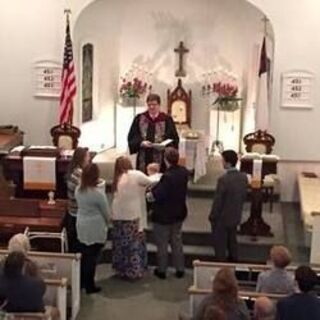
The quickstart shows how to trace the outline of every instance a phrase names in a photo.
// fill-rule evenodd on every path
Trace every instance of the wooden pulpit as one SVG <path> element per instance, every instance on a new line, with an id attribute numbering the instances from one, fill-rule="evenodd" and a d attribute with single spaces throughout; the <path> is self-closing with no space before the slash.
<path id="1" fill-rule="evenodd" d="M 269 174 L 277 174 L 277 159 L 262 159 L 261 180 L 259 181 L 254 181 L 251 186 L 251 202 L 250 215 L 247 221 L 241 224 L 240 229 L 240 234 L 246 235 L 257 236 L 263 236 L 272 237 L 271 227 L 265 222 L 262 216 L 263 195 L 262 188 L 262 182 L 264 177 Z M 244 172 L 248 174 L 252 174 L 253 170 L 254 162 L 254 158 L 247 158 L 243 157 L 240 161 L 240 171 Z"/>
<path id="2" fill-rule="evenodd" d="M 49 148 L 48 149 L 42 148 L 30 150 L 26 147 L 23 151 L 19 152 L 14 151 L 9 153 L 3 160 L 3 168 L 4 176 L 8 181 L 12 180 L 15 185 L 15 198 L 37 198 L 48 199 L 48 190 L 27 190 L 24 188 L 23 177 L 23 156 L 48 157 L 56 157 L 56 183 L 55 198 L 66 199 L 67 197 L 66 175 L 69 165 L 71 158 L 65 158 L 60 156 L 59 149 L 55 149 Z"/>

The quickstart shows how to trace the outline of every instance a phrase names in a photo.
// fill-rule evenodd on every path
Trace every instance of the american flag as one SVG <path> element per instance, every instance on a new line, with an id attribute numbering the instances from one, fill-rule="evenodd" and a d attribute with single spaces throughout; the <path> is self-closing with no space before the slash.
<path id="1" fill-rule="evenodd" d="M 76 93 L 76 83 L 73 56 L 72 42 L 70 34 L 69 18 L 67 17 L 66 33 L 65 40 L 64 54 L 62 76 L 62 80 L 60 101 L 59 114 L 59 118 L 60 124 L 67 123 L 72 123 L 73 111 L 73 99 Z"/>

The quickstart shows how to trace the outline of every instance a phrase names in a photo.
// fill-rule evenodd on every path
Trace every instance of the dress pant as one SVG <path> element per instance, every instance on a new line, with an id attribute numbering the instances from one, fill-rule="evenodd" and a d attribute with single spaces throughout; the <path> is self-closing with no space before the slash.
<path id="1" fill-rule="evenodd" d="M 80 250 L 80 243 L 77 237 L 76 221 L 77 219 L 76 217 L 71 215 L 68 212 L 66 215 L 66 219 L 65 224 L 67 233 L 68 245 L 68 252 L 73 253 L 79 252 Z"/>
<path id="2" fill-rule="evenodd" d="M 237 226 L 227 227 L 219 223 L 211 224 L 213 236 L 213 245 L 215 252 L 215 257 L 217 261 L 223 261 L 238 262 L 238 255 L 237 232 Z M 228 256 L 227 254 L 228 251 Z"/>
<path id="3" fill-rule="evenodd" d="M 158 270 L 160 272 L 165 273 L 168 265 L 168 246 L 170 243 L 172 254 L 173 260 L 173 264 L 177 271 L 184 271 L 184 258 L 182 238 L 182 231 L 181 233 L 182 226 L 182 222 L 173 224 L 165 225 L 154 223 L 153 228 L 155 241 L 157 246 L 157 250 Z"/>
<path id="4" fill-rule="evenodd" d="M 81 288 L 85 288 L 86 290 L 90 290 L 94 288 L 95 287 L 95 283 L 94 281 L 97 262 L 100 252 L 103 246 L 103 244 L 97 243 L 90 245 L 86 245 L 82 243 L 80 243 L 80 251 L 82 255 L 81 262 Z"/>

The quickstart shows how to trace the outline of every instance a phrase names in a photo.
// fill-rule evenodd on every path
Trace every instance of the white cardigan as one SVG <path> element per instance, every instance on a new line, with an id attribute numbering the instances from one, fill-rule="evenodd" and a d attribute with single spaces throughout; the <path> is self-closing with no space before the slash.
<path id="1" fill-rule="evenodd" d="M 117 189 L 115 193 L 113 198 L 112 209 L 112 220 L 124 220 L 128 221 L 132 220 L 139 219 L 139 230 L 141 231 L 147 227 L 147 215 L 145 195 L 146 187 L 152 183 L 152 180 L 142 172 L 137 170 L 130 170 L 121 176 L 118 182 Z"/>

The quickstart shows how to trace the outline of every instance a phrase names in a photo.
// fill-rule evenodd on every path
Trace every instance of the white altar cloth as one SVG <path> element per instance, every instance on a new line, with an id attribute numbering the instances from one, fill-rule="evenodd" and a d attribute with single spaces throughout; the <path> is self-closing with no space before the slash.
<path id="1" fill-rule="evenodd" d="M 180 157 L 184 163 L 187 169 L 194 172 L 193 182 L 196 182 L 203 176 L 206 174 L 206 168 L 207 156 L 205 142 L 203 138 L 196 139 L 192 139 L 180 138 L 179 149 Z"/>
<path id="2" fill-rule="evenodd" d="M 52 157 L 32 157 L 24 156 L 23 159 L 23 176 L 24 188 L 30 190 L 56 190 L 56 158 Z"/>

